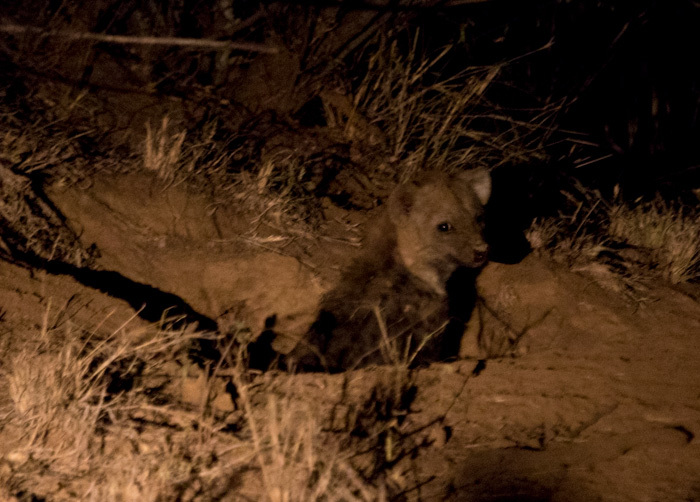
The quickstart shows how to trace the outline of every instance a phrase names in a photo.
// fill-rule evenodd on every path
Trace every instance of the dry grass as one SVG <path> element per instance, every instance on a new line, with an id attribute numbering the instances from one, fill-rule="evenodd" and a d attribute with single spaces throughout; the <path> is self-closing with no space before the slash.
<path id="1" fill-rule="evenodd" d="M 543 158 L 540 129 L 551 117 L 551 111 L 528 123 L 520 123 L 504 113 L 499 113 L 485 98 L 486 91 L 498 77 L 501 67 L 497 66 L 467 69 L 447 79 L 436 77 L 443 60 L 449 59 L 451 46 L 432 56 L 421 54 L 418 49 L 419 34 L 415 33 L 411 49 L 404 56 L 399 50 L 397 41 L 382 40 L 374 55 L 370 58 L 367 72 L 359 84 L 352 100 L 357 111 L 385 133 L 390 159 L 402 165 L 402 179 L 410 178 L 416 171 L 429 167 L 439 167 L 448 171 L 462 170 L 466 166 L 483 166 L 494 168 L 501 164 L 523 162 Z M 538 131 L 538 138 L 533 143 L 533 133 Z"/>
<path id="2" fill-rule="evenodd" d="M 155 173 L 164 180 L 173 180 L 180 168 L 182 161 L 182 150 L 186 135 L 186 131 L 183 130 L 175 132 L 169 131 L 169 118 L 166 116 L 162 118 L 160 128 L 154 131 L 152 130 L 150 121 L 146 122 L 146 135 L 144 143 L 143 164 L 145 169 Z"/>
<path id="3" fill-rule="evenodd" d="M 696 211 L 677 204 L 671 204 L 658 197 L 650 202 L 616 206 L 611 212 L 609 233 L 613 237 L 621 240 L 632 246 L 644 249 L 649 251 L 649 268 L 661 274 L 663 278 L 674 284 L 700 279 L 700 218 Z"/>
<path id="4" fill-rule="evenodd" d="M 620 201 L 607 202 L 598 191 L 586 190 L 579 186 L 576 193 L 566 193 L 573 209 L 560 217 L 536 220 L 529 229 L 527 237 L 532 247 L 572 266 L 592 270 L 609 278 L 611 272 L 626 281 L 628 286 L 648 278 L 661 278 L 673 284 L 700 280 L 700 220 L 695 209 L 676 203 L 670 203 L 657 196 L 653 201 L 630 204 Z"/>
<path id="5" fill-rule="evenodd" d="M 377 501 L 386 500 L 383 490 L 370 485 L 363 480 L 349 461 L 356 452 L 341 448 L 341 437 L 324 429 L 320 403 L 293 397 L 293 379 L 287 382 L 285 391 L 281 396 L 267 393 L 265 401 L 255 406 L 247 385 L 239 374 L 235 379 L 254 447 L 256 464 L 261 474 L 263 489 L 267 500 L 274 502 L 297 501 Z"/>
<path id="6" fill-rule="evenodd" d="M 73 182 L 93 171 L 103 161 L 102 154 L 110 148 L 103 135 L 99 132 L 93 114 L 97 99 L 85 91 L 77 93 L 71 87 L 52 83 L 37 86 L 24 94 L 5 101 L 3 94 L 8 91 L 0 88 L 0 161 L 5 161 L 17 171 L 26 174 L 38 174 L 67 182 Z"/>
<path id="7" fill-rule="evenodd" d="M 370 45 L 373 52 L 354 87 L 340 85 L 341 90 L 325 90 L 319 94 L 324 106 L 327 129 L 320 134 L 318 129 L 303 137 L 283 132 L 266 143 L 259 157 L 238 174 L 234 197 L 276 224 L 309 222 L 313 225 L 320 209 L 319 198 L 328 195 L 318 190 L 330 179 L 342 176 L 339 191 L 350 197 L 350 203 L 364 207 L 356 201 L 367 199 L 370 204 L 387 194 L 395 183 L 410 178 L 417 171 L 434 168 L 455 172 L 471 167 L 483 166 L 490 169 L 506 164 L 521 163 L 545 159 L 544 140 L 551 131 L 552 120 L 561 106 L 553 104 L 536 112 L 522 112 L 529 120 L 514 119 L 510 110 L 500 110 L 487 100 L 487 91 L 500 77 L 502 66 L 471 68 L 445 79 L 435 76 L 450 57 L 452 48 L 448 47 L 433 55 L 422 54 L 418 46 L 418 33 L 407 51 L 402 52 L 396 39 L 407 33 L 382 35 L 379 43 Z"/>
<path id="8" fill-rule="evenodd" d="M 187 362 L 187 347 L 199 335 L 186 328 L 176 331 L 150 326 L 138 329 L 127 324 L 106 336 L 69 327 L 66 331 L 51 331 L 46 321 L 35 342 L 7 358 L 1 378 L 9 396 L 0 413 L 0 425 L 5 443 L 0 460 L 11 467 L 8 472 L 0 472 L 0 478 L 10 493 L 23 493 L 53 500 L 136 501 L 199 500 L 268 500 L 273 502 L 327 500 L 365 501 L 386 500 L 382 482 L 368 483 L 350 460 L 357 452 L 349 448 L 348 432 L 330 431 L 321 401 L 310 401 L 295 391 L 293 378 L 282 384 L 282 391 L 267 392 L 239 366 L 224 369 L 219 362 L 211 375 Z M 236 385 L 238 409 L 215 404 L 215 389 L 228 382 Z"/>
<path id="9" fill-rule="evenodd" d="M 244 175 L 239 178 L 241 183 L 242 193 L 248 194 L 246 198 L 250 208 L 262 216 L 265 220 L 273 223 L 279 227 L 289 223 L 298 225 L 312 218 L 309 212 L 309 207 L 317 202 L 303 184 L 306 171 L 303 158 L 296 152 L 285 149 L 280 149 L 272 152 L 264 157 L 261 161 L 260 167 L 254 179 Z"/>
<path id="10" fill-rule="evenodd" d="M 11 255 L 15 253 L 39 258 L 46 261 L 61 260 L 82 266 L 91 261 L 92 257 L 89 251 L 84 250 L 77 236 L 64 222 L 61 216 L 49 201 L 34 191 L 31 178 L 17 173 L 11 168 L 0 162 L 0 239 L 6 252 Z"/>
<path id="11" fill-rule="evenodd" d="M 200 179 L 211 178 L 221 181 L 230 160 L 237 152 L 227 151 L 227 144 L 219 140 L 219 122 L 215 119 L 211 120 L 197 130 L 187 130 L 180 126 L 171 123 L 170 117 L 166 115 L 161 120 L 159 128 L 153 128 L 148 120 L 145 125 L 145 136 L 141 160 L 142 165 L 145 170 L 156 173 L 162 180 L 169 182 L 175 182 L 193 178 L 194 173 L 198 174 Z"/>
<path id="12" fill-rule="evenodd" d="M 221 469 L 210 465 L 212 455 L 220 453 L 226 445 L 219 431 L 226 424 L 217 424 L 210 416 L 194 413 L 184 408 L 164 403 L 165 396 L 155 399 L 154 394 L 171 378 L 170 369 L 176 357 L 196 335 L 186 330 L 172 331 L 153 327 L 138 329 L 125 325 L 104 338 L 78 330 L 61 333 L 43 328 L 36 344 L 12 356 L 3 375 L 11 398 L 2 429 L 15 431 L 16 440 L 5 457 L 13 467 L 10 484 L 40 497 L 51 495 L 53 500 L 173 500 L 193 486 L 206 491 L 221 473 Z M 235 468 L 237 464 L 231 462 L 226 468 Z"/>

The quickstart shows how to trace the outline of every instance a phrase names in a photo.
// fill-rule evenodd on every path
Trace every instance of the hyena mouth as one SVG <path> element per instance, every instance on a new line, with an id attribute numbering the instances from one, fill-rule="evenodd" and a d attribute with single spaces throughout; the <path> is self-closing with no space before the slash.
<path id="1" fill-rule="evenodd" d="M 483 266 L 487 262 L 488 258 L 488 249 L 482 249 L 480 250 L 474 250 L 473 255 L 472 265 L 474 268 Z"/>
<path id="2" fill-rule="evenodd" d="M 488 260 L 488 250 L 474 250 L 469 258 L 465 256 L 461 257 L 452 256 L 452 255 L 446 257 L 438 263 L 435 263 L 436 268 L 449 277 L 453 272 L 459 268 L 469 268 L 478 269 L 485 265 Z"/>

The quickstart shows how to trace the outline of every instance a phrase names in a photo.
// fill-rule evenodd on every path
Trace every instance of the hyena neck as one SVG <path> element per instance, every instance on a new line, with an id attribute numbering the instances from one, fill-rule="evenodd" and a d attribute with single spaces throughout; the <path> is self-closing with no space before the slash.
<path id="1" fill-rule="evenodd" d="M 441 279 L 434 267 L 428 266 L 424 266 L 412 260 L 410 256 L 406 256 L 402 253 L 400 248 L 396 248 L 394 255 L 394 260 L 398 266 L 402 267 L 407 271 L 407 275 L 413 279 L 417 286 L 426 291 L 428 291 L 440 297 L 446 297 L 447 294 L 445 281 Z"/>

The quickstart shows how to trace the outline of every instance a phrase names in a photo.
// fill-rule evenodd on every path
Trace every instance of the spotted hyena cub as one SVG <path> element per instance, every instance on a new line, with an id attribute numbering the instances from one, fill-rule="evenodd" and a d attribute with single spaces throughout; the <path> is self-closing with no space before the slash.
<path id="1" fill-rule="evenodd" d="M 453 177 L 437 172 L 424 173 L 412 182 L 400 186 L 392 193 L 381 216 L 369 230 L 364 251 L 343 274 L 338 285 L 323 296 L 318 316 L 307 337 L 289 354 L 282 358 L 281 366 L 304 371 L 322 370 L 339 371 L 383 363 L 407 362 L 412 366 L 453 359 L 458 356 L 462 335 L 474 305 L 476 275 L 486 261 L 488 248 L 483 236 L 483 211 L 491 190 L 490 174 L 484 170 L 469 170 Z"/>

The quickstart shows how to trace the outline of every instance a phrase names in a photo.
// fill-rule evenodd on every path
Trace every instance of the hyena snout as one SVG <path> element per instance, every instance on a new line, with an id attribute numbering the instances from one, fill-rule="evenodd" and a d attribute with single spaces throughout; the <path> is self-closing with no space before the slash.
<path id="1" fill-rule="evenodd" d="M 473 248 L 473 259 L 472 261 L 475 267 L 479 267 L 485 264 L 488 258 L 489 248 L 486 243 L 482 243 L 477 245 Z"/>

